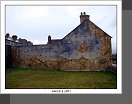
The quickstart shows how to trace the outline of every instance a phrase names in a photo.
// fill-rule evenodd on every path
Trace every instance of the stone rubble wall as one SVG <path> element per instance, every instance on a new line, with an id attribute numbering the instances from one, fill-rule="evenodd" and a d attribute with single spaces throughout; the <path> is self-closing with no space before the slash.
<path id="1" fill-rule="evenodd" d="M 84 22 L 72 31 L 66 36 L 57 43 L 55 44 L 38 45 L 24 46 L 20 46 L 12 47 L 13 65 L 13 66 L 18 67 L 34 68 L 39 69 L 50 69 L 52 68 L 70 71 L 95 71 L 106 70 L 107 67 L 112 65 L 111 50 L 111 38 L 104 32 L 91 22 L 85 21 L 87 22 Z"/>

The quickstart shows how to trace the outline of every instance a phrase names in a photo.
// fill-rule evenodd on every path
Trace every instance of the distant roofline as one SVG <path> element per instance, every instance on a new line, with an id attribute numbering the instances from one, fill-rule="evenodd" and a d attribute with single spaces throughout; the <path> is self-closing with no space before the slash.
<path id="1" fill-rule="evenodd" d="M 5 40 L 14 42 L 19 43 L 18 40 L 14 41 L 16 40 L 11 40 L 5 39 Z"/>

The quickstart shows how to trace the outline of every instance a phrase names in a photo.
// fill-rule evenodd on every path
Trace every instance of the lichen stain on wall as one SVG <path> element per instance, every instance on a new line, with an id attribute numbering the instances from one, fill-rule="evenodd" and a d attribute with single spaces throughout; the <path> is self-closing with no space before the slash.
<path id="1" fill-rule="evenodd" d="M 45 45 L 38 45 L 13 47 L 12 49 L 13 61 L 13 65 L 17 67 L 27 67 L 39 69 L 42 68 L 42 69 L 51 68 L 59 69 L 63 70 L 67 70 L 67 71 L 71 70 L 78 71 L 86 71 L 105 70 L 109 65 L 110 67 L 112 63 L 111 60 L 111 37 L 109 36 L 103 31 L 90 21 L 88 20 L 86 20 L 77 27 L 62 39 L 55 43 L 52 43 L 52 42 Z"/>
<path id="2" fill-rule="evenodd" d="M 65 61 L 62 63 L 61 68 L 62 70 L 71 71 L 92 71 L 96 70 L 95 67 L 94 63 L 88 59 L 86 59 L 83 57 L 79 58 L 81 59 L 73 59 Z"/>
<path id="3" fill-rule="evenodd" d="M 88 50 L 88 46 L 86 44 L 82 43 L 81 43 L 77 49 L 77 51 L 82 52 L 80 53 L 84 52 L 87 52 Z"/>

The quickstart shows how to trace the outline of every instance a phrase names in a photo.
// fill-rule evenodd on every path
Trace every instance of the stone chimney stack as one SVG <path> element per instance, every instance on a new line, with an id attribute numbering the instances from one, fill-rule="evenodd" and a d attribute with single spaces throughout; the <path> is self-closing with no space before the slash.
<path id="1" fill-rule="evenodd" d="M 86 13 L 84 11 L 83 13 L 81 12 L 80 18 L 80 22 L 81 24 L 84 20 L 89 19 L 90 19 L 90 15 L 86 15 Z"/>
<path id="2" fill-rule="evenodd" d="M 15 35 L 13 35 L 12 38 L 15 42 L 17 40 L 17 36 Z"/>
<path id="3" fill-rule="evenodd" d="M 10 34 L 8 32 L 5 36 L 5 38 L 9 38 Z"/>
<path id="4" fill-rule="evenodd" d="M 51 40 L 51 36 L 49 34 L 48 38 L 48 42 L 52 41 Z"/>

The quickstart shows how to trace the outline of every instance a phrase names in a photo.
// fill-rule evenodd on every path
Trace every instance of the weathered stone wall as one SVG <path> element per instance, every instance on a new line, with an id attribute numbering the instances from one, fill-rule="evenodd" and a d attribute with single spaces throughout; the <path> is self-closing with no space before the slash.
<path id="1" fill-rule="evenodd" d="M 77 27 L 66 36 L 58 42 L 54 44 L 39 45 L 25 46 L 21 46 L 13 47 L 12 50 L 14 54 L 13 59 L 13 65 L 17 67 L 21 67 L 40 68 L 44 69 L 51 68 L 57 68 L 63 70 L 67 70 L 67 71 L 71 70 L 78 71 L 90 71 L 101 70 L 105 70 L 107 67 L 112 65 L 111 58 L 111 37 L 109 36 L 103 31 L 90 21 L 88 20 L 86 20 Z"/>
<path id="2" fill-rule="evenodd" d="M 111 37 L 106 33 L 98 27 L 93 23 L 90 21 L 89 23 L 89 27 L 92 33 L 96 36 L 97 40 L 100 40 L 101 42 L 101 44 L 99 48 L 100 56 L 98 57 L 96 57 L 95 63 L 96 67 L 102 69 L 106 69 L 107 67 L 112 65 L 112 54 L 111 41 Z"/>
<path id="3" fill-rule="evenodd" d="M 17 60 L 13 62 L 15 63 L 19 61 L 19 65 L 17 66 L 22 67 L 40 68 L 53 68 L 54 65 L 54 68 L 59 68 L 58 66 L 58 62 L 56 62 L 59 54 L 57 53 L 58 49 L 58 47 L 56 44 L 55 46 L 51 45 L 35 45 L 31 46 L 22 46 L 16 47 L 16 57 L 19 57 L 15 59 Z"/>

